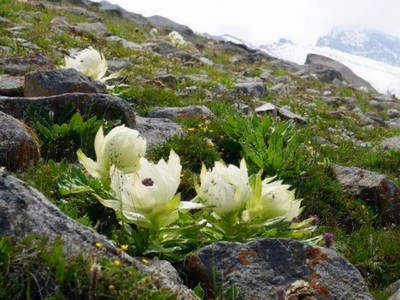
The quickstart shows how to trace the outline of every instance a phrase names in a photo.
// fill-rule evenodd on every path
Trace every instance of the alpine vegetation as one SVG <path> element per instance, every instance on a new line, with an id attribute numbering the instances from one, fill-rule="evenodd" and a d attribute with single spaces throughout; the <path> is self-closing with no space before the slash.
<path id="1" fill-rule="evenodd" d="M 71 57 L 65 55 L 65 64 L 64 68 L 72 68 L 78 70 L 92 80 L 103 80 L 108 68 L 107 62 L 103 55 L 96 50 L 91 46 L 78 52 Z"/>
<path id="2" fill-rule="evenodd" d="M 201 184 L 195 183 L 197 195 L 195 200 L 205 205 L 204 210 L 210 210 L 204 214 L 207 220 L 215 231 L 225 239 L 230 240 L 245 241 L 249 239 L 267 234 L 266 226 L 285 223 L 289 226 L 293 219 L 299 216 L 302 210 L 300 206 L 302 201 L 295 199 L 295 190 L 289 190 L 290 186 L 282 184 L 282 180 L 272 182 L 274 178 L 261 179 L 261 171 L 256 175 L 248 177 L 246 164 L 244 159 L 241 159 L 240 168 L 233 165 L 226 166 L 223 162 L 215 162 L 214 169 L 208 170 L 203 166 L 200 176 Z M 302 226 L 308 227 L 309 223 L 308 219 Z"/>
<path id="3" fill-rule="evenodd" d="M 78 149 L 78 158 L 89 174 L 102 181 L 105 192 L 101 196 L 92 190 L 82 188 L 81 191 L 91 191 L 104 206 L 112 208 L 125 227 L 133 224 L 141 228 L 142 240 L 147 239 L 145 252 L 174 252 L 165 248 L 171 244 L 171 240 L 175 241 L 173 248 L 182 250 L 188 248 L 188 244 L 197 239 L 205 243 L 222 240 L 246 241 L 257 237 L 286 235 L 291 236 L 291 232 L 302 232 L 302 238 L 310 235 L 312 229 L 308 220 L 292 228 L 291 221 L 301 213 L 300 200 L 295 199 L 294 190 L 289 190 L 290 186 L 278 181 L 272 182 L 272 178 L 261 180 L 261 170 L 258 174 L 249 177 L 245 160 L 241 160 L 240 167 L 231 164 L 227 166 L 222 161 L 216 162 L 213 169 L 208 171 L 203 164 L 200 176 L 200 184 L 194 183 L 197 194 L 191 201 L 181 201 L 181 195 L 177 192 L 180 184 L 182 167 L 179 156 L 171 149 L 168 161 L 161 159 L 155 164 L 144 157 L 146 146 L 146 142 L 136 130 L 118 126 L 113 129 L 104 138 L 103 129 L 99 129 L 95 139 L 96 162 L 85 156 L 82 151 Z M 278 228 L 273 234 L 270 228 Z M 145 235 L 143 230 L 149 230 Z M 195 213 L 189 212 L 196 209 Z"/>
<path id="4" fill-rule="evenodd" d="M 168 36 L 172 45 L 178 48 L 179 48 L 183 47 L 186 43 L 186 42 L 182 36 L 178 32 L 174 31 L 171 31 Z"/>
<path id="5" fill-rule="evenodd" d="M 97 161 L 96 162 L 89 158 L 80 150 L 77 151 L 78 158 L 89 174 L 98 179 L 106 180 L 109 179 L 109 173 L 111 165 L 112 165 L 124 172 L 131 173 L 139 169 L 140 163 L 140 159 L 144 156 L 146 149 L 146 140 L 142 138 L 137 130 L 128 128 L 122 125 L 113 128 L 105 137 L 101 126 L 96 135 L 94 144 Z"/>
<path id="6" fill-rule="evenodd" d="M 137 172 L 127 174 L 115 167 L 111 168 L 111 187 L 117 197 L 117 200 L 101 200 L 102 204 L 115 210 L 126 222 L 135 224 L 145 228 L 152 228 L 156 230 L 159 228 L 169 226 L 179 218 L 178 210 L 200 208 L 203 206 L 192 202 L 180 201 L 180 195 L 176 193 L 180 183 L 181 167 L 179 156 L 172 150 L 167 163 L 162 159 L 156 164 L 149 162 L 146 158 L 141 158 L 140 167 Z"/>

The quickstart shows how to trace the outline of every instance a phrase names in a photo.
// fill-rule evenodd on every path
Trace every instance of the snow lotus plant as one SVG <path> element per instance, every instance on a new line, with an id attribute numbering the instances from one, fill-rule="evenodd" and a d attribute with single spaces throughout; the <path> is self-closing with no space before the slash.
<path id="1" fill-rule="evenodd" d="M 102 54 L 92 47 L 89 47 L 78 52 L 72 56 L 65 56 L 65 66 L 62 68 L 72 68 L 82 73 L 92 80 L 98 80 L 103 82 L 117 77 L 121 74 L 118 72 L 105 77 L 108 67 L 107 61 Z"/>
<path id="2" fill-rule="evenodd" d="M 102 126 L 97 132 L 94 145 L 97 162 L 88 157 L 80 150 L 77 151 L 78 159 L 88 172 L 89 174 L 98 179 L 105 181 L 109 180 L 109 174 L 111 165 L 126 173 L 132 173 L 138 170 L 140 165 L 140 159 L 145 155 L 146 147 L 146 140 L 142 138 L 137 130 L 126 127 L 123 125 L 113 128 L 105 137 L 104 135 Z"/>
<path id="3" fill-rule="evenodd" d="M 178 48 L 183 47 L 186 43 L 184 39 L 178 32 L 174 31 L 171 31 L 168 36 L 172 45 Z"/>
<path id="4" fill-rule="evenodd" d="M 179 156 L 172 150 L 167 163 L 162 159 L 156 164 L 149 162 L 146 158 L 141 158 L 140 168 L 134 173 L 127 174 L 116 168 L 111 169 L 111 187 L 117 196 L 117 200 L 101 200 L 102 204 L 115 210 L 128 223 L 133 223 L 142 227 L 157 230 L 163 227 L 169 226 L 179 218 L 178 210 L 187 210 L 203 207 L 201 205 L 191 202 L 180 201 L 180 195 L 176 194 L 180 183 L 181 166 Z"/>
<path id="5" fill-rule="evenodd" d="M 246 164 L 243 158 L 240 164 L 240 168 L 233 165 L 226 165 L 221 162 L 216 162 L 214 168 L 208 170 L 203 166 L 200 176 L 201 185 L 195 184 L 197 195 L 194 201 L 202 203 L 206 206 L 204 214 L 210 226 L 207 228 L 218 239 L 245 241 L 253 237 L 271 234 L 270 228 L 283 226 L 285 230 L 290 231 L 291 221 L 301 213 L 300 200 L 295 199 L 295 191 L 290 189 L 289 185 L 282 184 L 282 181 L 272 181 L 272 178 L 261 180 L 261 172 L 249 179 L 247 171 Z M 292 228 L 301 229 L 308 227 L 310 220 L 306 222 L 293 226 Z"/>

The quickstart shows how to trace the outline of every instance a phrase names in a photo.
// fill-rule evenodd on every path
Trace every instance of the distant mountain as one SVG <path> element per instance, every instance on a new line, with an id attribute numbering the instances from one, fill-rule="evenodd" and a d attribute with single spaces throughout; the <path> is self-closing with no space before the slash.
<path id="1" fill-rule="evenodd" d="M 330 34 L 319 38 L 317 42 L 317 46 L 323 46 L 342 51 L 347 53 L 365 57 L 392 65 L 400 67 L 400 38 L 395 37 L 379 31 L 363 29 L 356 29 L 334 28 Z"/>
<path id="2" fill-rule="evenodd" d="M 231 42 L 235 44 L 242 45 L 244 45 L 250 49 L 254 49 L 252 50 L 258 49 L 257 47 L 241 39 L 229 34 L 217 35 L 212 35 L 207 33 L 203 33 L 202 36 L 219 41 Z"/>
<path id="3" fill-rule="evenodd" d="M 261 45 L 260 49 L 270 55 L 299 64 L 304 64 L 306 60 L 307 55 L 311 53 L 322 55 L 333 59 L 349 67 L 355 74 L 369 82 L 375 89 L 384 94 L 388 93 L 395 94 L 399 97 L 400 95 L 400 68 L 360 56 L 347 53 L 326 47 L 310 46 L 305 46 L 296 44 L 282 38 L 279 42 L 273 44 Z"/>

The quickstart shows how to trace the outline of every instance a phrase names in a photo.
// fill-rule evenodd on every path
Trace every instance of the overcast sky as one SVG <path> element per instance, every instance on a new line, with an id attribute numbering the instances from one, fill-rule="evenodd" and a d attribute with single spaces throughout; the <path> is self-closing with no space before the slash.
<path id="1" fill-rule="evenodd" d="M 400 37 L 400 0 L 250 0 L 244 1 L 222 0 L 204 0 L 198 1 L 168 0 L 107 0 L 111 3 L 117 4 L 129 11 L 147 16 L 158 15 L 166 17 L 174 21 L 188 26 L 197 32 L 215 34 L 230 34 L 256 45 L 276 42 L 280 38 L 287 38 L 297 43 L 306 44 L 314 44 L 319 36 L 329 33 L 332 26 L 349 27 L 358 27 L 376 29 Z"/>

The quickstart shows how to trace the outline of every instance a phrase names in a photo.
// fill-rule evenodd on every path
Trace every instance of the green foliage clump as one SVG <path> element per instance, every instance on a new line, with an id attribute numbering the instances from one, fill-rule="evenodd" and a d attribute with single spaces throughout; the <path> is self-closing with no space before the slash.
<path id="1" fill-rule="evenodd" d="M 54 122 L 52 113 L 32 107 L 29 112 L 31 117 L 34 129 L 39 139 L 41 146 L 41 154 L 44 159 L 51 159 L 59 161 L 65 158 L 70 161 L 76 161 L 76 150 L 83 149 L 93 157 L 94 155 L 94 138 L 100 126 L 104 126 L 106 130 L 118 123 L 117 121 L 109 122 L 99 120 L 95 117 L 87 118 L 82 116 L 79 112 L 74 113 L 74 107 L 67 107 Z"/>
<path id="2" fill-rule="evenodd" d="M 147 116 L 150 111 L 155 107 L 164 106 L 176 106 L 180 107 L 185 105 L 185 103 L 181 97 L 177 96 L 173 90 L 167 89 L 158 88 L 150 85 L 144 86 L 134 85 L 126 90 L 119 95 L 128 101 L 133 103 L 133 106 L 138 113 L 143 116 Z"/>
<path id="3" fill-rule="evenodd" d="M 31 236 L 20 242 L 16 242 L 9 237 L 0 237 L 0 299 L 29 299 L 147 299 L 161 300 L 175 298 L 171 291 L 159 288 L 157 279 L 142 274 L 133 267 L 117 260 L 117 262 L 105 259 L 97 259 L 94 254 L 83 255 L 83 254 L 67 257 L 64 252 L 61 240 L 56 240 L 53 244 L 37 237 Z"/>
<path id="4" fill-rule="evenodd" d="M 363 277 L 367 282 L 369 287 L 374 290 L 381 290 L 397 280 L 400 275 L 400 249 L 398 246 L 400 243 L 400 232 L 398 228 L 383 228 L 379 229 L 368 226 L 366 226 L 361 229 L 343 238 L 343 243 L 338 244 L 338 250 L 346 256 L 360 271 Z"/>

